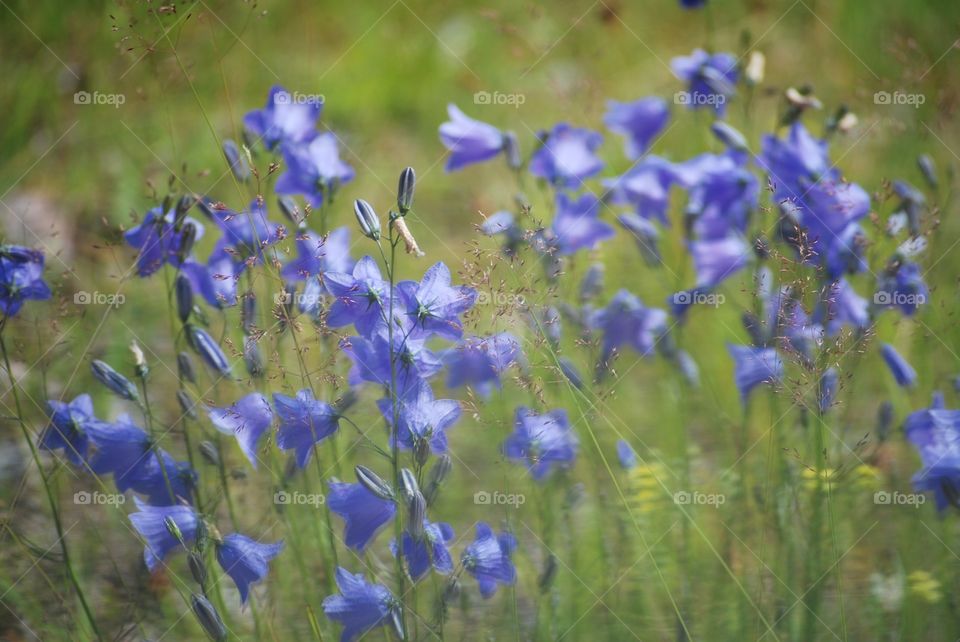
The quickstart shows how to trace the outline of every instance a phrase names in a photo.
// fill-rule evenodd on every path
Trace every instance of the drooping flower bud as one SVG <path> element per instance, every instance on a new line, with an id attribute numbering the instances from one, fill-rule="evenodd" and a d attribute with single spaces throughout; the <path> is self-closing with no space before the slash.
<path id="1" fill-rule="evenodd" d="M 507 162 L 509 169 L 518 170 L 522 167 L 522 159 L 516 135 L 513 132 L 509 131 L 504 134 L 504 149 Z"/>
<path id="2" fill-rule="evenodd" d="M 253 292 L 248 292 L 242 297 L 241 316 L 241 322 L 243 331 L 246 335 L 253 333 L 256 316 L 256 298 Z"/>
<path id="3" fill-rule="evenodd" d="M 234 141 L 230 139 L 226 139 L 223 143 L 223 152 L 231 171 L 237 180 L 241 182 L 247 181 L 251 174 L 249 165 L 245 155 Z"/>
<path id="4" fill-rule="evenodd" d="M 560 357 L 558 361 L 559 368 L 564 376 L 576 389 L 583 389 L 583 380 L 577 368 L 569 358 L 565 357 Z"/>
<path id="5" fill-rule="evenodd" d="M 197 419 L 196 404 L 185 390 L 182 389 L 177 391 L 177 399 L 182 412 L 185 416 L 191 419 Z"/>
<path id="6" fill-rule="evenodd" d="M 132 401 L 139 401 L 139 395 L 135 384 L 125 377 L 116 371 L 108 364 L 100 360 L 94 360 L 91 365 L 91 369 L 94 376 L 97 380 L 113 392 L 122 398 Z"/>
<path id="7" fill-rule="evenodd" d="M 544 567 L 538 579 L 538 587 L 541 593 L 545 593 L 552 585 L 557 573 L 558 567 L 556 557 L 551 553 L 549 553 L 545 562 Z"/>
<path id="8" fill-rule="evenodd" d="M 141 379 L 145 379 L 149 372 L 149 368 L 147 364 L 145 356 L 137 341 L 134 340 L 130 342 L 129 348 L 133 356 L 134 360 L 135 374 Z"/>
<path id="9" fill-rule="evenodd" d="M 187 214 L 195 202 L 195 197 L 191 195 L 182 195 L 178 201 L 175 209 L 174 224 L 175 231 L 180 231 L 186 219 Z"/>
<path id="10" fill-rule="evenodd" d="M 924 178 L 930 187 L 935 190 L 938 188 L 938 179 L 935 165 L 933 159 L 928 154 L 923 154 L 917 158 L 917 164 Z"/>
<path id="11" fill-rule="evenodd" d="M 193 249 L 197 237 L 198 231 L 197 226 L 188 220 L 183 226 L 180 236 L 180 243 L 178 253 L 178 260 L 182 263 L 188 259 Z"/>
<path id="12" fill-rule="evenodd" d="M 175 296 L 178 316 L 182 323 L 186 323 L 189 318 L 193 308 L 193 301 L 194 299 L 192 286 L 189 279 L 182 273 L 177 275 L 175 283 Z"/>
<path id="13" fill-rule="evenodd" d="M 419 490 L 419 486 L 415 474 L 408 468 L 401 469 L 400 480 L 401 489 L 405 500 L 409 502 Z"/>
<path id="14" fill-rule="evenodd" d="M 729 148 L 738 151 L 745 151 L 749 148 L 746 139 L 741 132 L 724 122 L 717 120 L 711 126 L 711 131 L 717 139 Z"/>
<path id="15" fill-rule="evenodd" d="M 243 353 L 245 366 L 249 375 L 254 378 L 259 378 L 263 376 L 264 372 L 262 356 L 258 342 L 254 336 L 246 336 L 244 339 L 244 349 Z"/>
<path id="16" fill-rule="evenodd" d="M 193 594 L 191 598 L 191 607 L 197 619 L 201 626 L 211 639 L 217 642 L 227 639 L 228 633 L 226 628 L 216 609 L 208 599 L 201 594 Z"/>
<path id="17" fill-rule="evenodd" d="M 407 529 L 411 536 L 416 540 L 422 539 L 424 532 L 424 520 L 426 516 L 427 505 L 425 497 L 417 490 L 408 504 L 409 516 L 409 521 Z"/>
<path id="18" fill-rule="evenodd" d="M 230 376 L 231 372 L 231 366 L 226 356 L 220 347 L 212 337 L 206 331 L 199 327 L 188 324 L 185 328 L 189 344 L 208 365 L 217 372 L 226 377 Z"/>
<path id="19" fill-rule="evenodd" d="M 372 493 L 378 497 L 385 500 L 395 500 L 395 494 L 391 486 L 377 474 L 368 468 L 362 465 L 355 466 L 355 473 L 359 483 Z"/>
<path id="20" fill-rule="evenodd" d="M 196 383 L 196 375 L 192 360 L 188 354 L 184 352 L 180 352 L 177 356 L 178 375 L 179 379 L 192 383 Z"/>
<path id="21" fill-rule="evenodd" d="M 215 466 L 219 466 L 220 460 L 219 450 L 211 441 L 202 441 L 200 444 L 200 452 L 202 457 L 210 464 Z"/>
<path id="22" fill-rule="evenodd" d="M 188 565 L 193 579 L 199 584 L 202 589 L 205 586 L 207 578 L 207 570 L 202 555 L 196 552 L 192 551 L 188 554 Z"/>
<path id="23" fill-rule="evenodd" d="M 452 458 L 445 453 L 440 455 L 428 474 L 428 481 L 425 496 L 428 505 L 432 505 L 436 499 L 440 488 L 452 469 Z"/>
<path id="24" fill-rule="evenodd" d="M 362 232 L 366 236 L 375 241 L 379 241 L 381 234 L 381 227 L 379 218 L 370 204 L 361 198 L 354 201 L 354 211 Z"/>
<path id="25" fill-rule="evenodd" d="M 401 216 L 407 214 L 412 207 L 416 181 L 415 170 L 411 167 L 407 167 L 400 173 L 397 196 L 397 205 Z"/>

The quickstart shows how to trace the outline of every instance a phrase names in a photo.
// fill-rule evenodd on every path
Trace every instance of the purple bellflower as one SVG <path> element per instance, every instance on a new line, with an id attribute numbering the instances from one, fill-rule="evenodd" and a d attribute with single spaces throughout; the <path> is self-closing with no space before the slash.
<path id="1" fill-rule="evenodd" d="M 459 402 L 455 400 L 435 399 L 429 383 L 422 382 L 415 393 L 408 394 L 404 399 L 398 401 L 397 415 L 398 423 L 391 437 L 404 449 L 416 450 L 421 443 L 428 444 L 431 452 L 438 454 L 447 452 L 447 439 L 446 432 L 460 417 L 461 411 Z M 378 407 L 389 424 L 393 424 L 393 400 L 389 397 L 378 400 Z"/>
<path id="2" fill-rule="evenodd" d="M 546 180 L 553 185 L 575 189 L 580 187 L 584 180 L 600 172 L 605 164 L 594 154 L 603 141 L 602 135 L 591 130 L 573 127 L 565 123 L 558 123 L 549 133 L 541 146 L 534 154 L 530 162 L 530 171 L 533 175 Z"/>
<path id="3" fill-rule="evenodd" d="M 433 523 L 423 519 L 423 534 L 416 538 L 407 531 L 403 533 L 400 553 L 405 563 L 410 576 L 415 582 L 421 580 L 429 571 L 432 566 L 440 574 L 448 574 L 453 571 L 454 565 L 447 544 L 454 539 L 454 529 L 448 523 Z M 391 549 L 396 556 L 397 550 L 396 541 L 391 541 Z"/>
<path id="4" fill-rule="evenodd" d="M 465 569 L 477 580 L 482 598 L 489 598 L 494 595 L 499 584 L 510 585 L 516 583 L 516 570 L 511 559 L 517 544 L 514 536 L 508 533 L 495 534 L 488 524 L 479 521 L 476 526 L 476 539 L 463 550 L 461 561 Z"/>
<path id="5" fill-rule="evenodd" d="M 236 438 L 241 450 L 256 470 L 258 457 L 256 452 L 257 446 L 264 433 L 268 430 L 273 420 L 273 412 L 267 399 L 262 393 L 252 393 L 245 396 L 227 408 L 208 408 L 208 414 L 211 421 L 220 432 L 232 435 Z"/>
<path id="6" fill-rule="evenodd" d="M 487 337 L 466 337 L 454 347 L 444 352 L 443 359 L 448 371 L 447 386 L 453 388 L 467 385 L 474 386 L 482 396 L 487 396 L 493 388 L 500 388 L 500 375 L 521 357 L 520 342 L 511 334 L 505 332 Z"/>
<path id="7" fill-rule="evenodd" d="M 573 464 L 577 453 L 578 441 L 570 426 L 565 410 L 559 409 L 540 415 L 535 414 L 528 409 L 521 407 L 516 410 L 514 433 L 505 441 L 503 448 L 504 453 L 508 458 L 527 462 L 534 480 L 540 481 L 556 466 L 567 467 Z"/>
<path id="8" fill-rule="evenodd" d="M 446 172 L 458 170 L 468 165 L 485 161 L 496 156 L 505 149 L 506 138 L 500 130 L 493 126 L 470 118 L 454 105 L 449 103 L 448 108 L 449 121 L 442 124 L 439 130 L 441 140 L 446 148 L 451 152 L 446 164 Z"/>
<path id="9" fill-rule="evenodd" d="M 191 543 L 196 535 L 199 519 L 192 507 L 175 505 L 167 506 L 152 506 L 135 498 L 137 511 L 129 516 L 131 523 L 145 541 L 144 560 L 149 571 L 154 572 L 169 554 Z M 176 525 L 179 536 L 168 527 L 168 521 Z"/>
<path id="10" fill-rule="evenodd" d="M 608 100 L 604 124 L 612 131 L 624 137 L 627 157 L 634 160 L 646 153 L 652 141 L 663 129 L 669 119 L 669 111 L 666 101 L 658 97 L 647 97 L 632 102 L 624 103 Z"/>
<path id="11" fill-rule="evenodd" d="M 241 534 L 235 533 L 226 536 L 216 545 L 216 558 L 225 573 L 233 579 L 239 591 L 242 605 L 247 602 L 250 586 L 265 579 L 269 570 L 268 563 L 280 553 L 283 547 L 282 540 L 272 544 L 263 544 Z"/>
<path id="12" fill-rule="evenodd" d="M 390 622 L 398 605 L 397 601 L 384 585 L 368 583 L 362 574 L 352 574 L 339 566 L 336 571 L 336 582 L 341 594 L 327 597 L 323 602 L 323 608 L 327 617 L 342 624 L 344 628 L 340 637 L 341 642 L 353 642 L 374 629 Z"/>
<path id="13" fill-rule="evenodd" d="M 273 401 L 279 421 L 279 427 L 277 433 L 277 445 L 282 450 L 295 450 L 297 465 L 301 468 L 305 467 L 316 444 L 334 434 L 338 429 L 339 415 L 330 404 L 315 399 L 310 389 L 305 389 L 298 392 L 294 398 L 277 393 L 273 393 Z"/>
<path id="14" fill-rule="evenodd" d="M 26 300 L 47 300 L 53 295 L 43 278 L 44 256 L 42 252 L 19 246 L 0 246 L 0 315 L 7 318 L 16 316 Z"/>
<path id="15" fill-rule="evenodd" d="M 303 195 L 312 207 L 318 208 L 323 206 L 331 194 L 339 185 L 351 181 L 354 177 L 354 170 L 350 165 L 341 160 L 336 135 L 331 132 L 325 132 L 318 135 L 309 142 L 298 145 L 284 145 L 283 150 L 286 170 L 277 180 L 275 188 L 276 194 L 293 195 Z"/>
<path id="16" fill-rule="evenodd" d="M 759 347 L 728 344 L 728 349 L 734 360 L 734 370 L 735 382 L 741 398 L 741 402 L 745 404 L 751 391 L 760 384 L 775 384 L 779 382 L 783 374 L 783 362 L 775 349 Z"/>
<path id="17" fill-rule="evenodd" d="M 280 86 L 273 86 L 270 91 L 264 108 L 248 112 L 243 119 L 244 127 L 251 133 L 261 138 L 267 149 L 273 149 L 282 143 L 303 143 L 317 136 L 316 123 L 320 116 L 323 104 L 321 101 L 295 101 L 290 93 Z"/>
<path id="18" fill-rule="evenodd" d="M 382 499 L 360 484 L 331 481 L 329 485 L 329 494 L 327 501 L 330 510 L 345 520 L 345 544 L 356 551 L 363 551 L 366 547 L 386 525 L 394 519 L 397 509 L 395 501 Z"/>
<path id="19" fill-rule="evenodd" d="M 591 194 L 584 194 L 573 200 L 565 194 L 559 193 L 556 199 L 556 211 L 551 228 L 553 235 L 552 242 L 557 248 L 560 255 L 569 255 L 583 249 L 594 249 L 598 243 L 612 238 L 616 232 L 613 227 L 599 219 L 599 212 L 602 202 Z"/>

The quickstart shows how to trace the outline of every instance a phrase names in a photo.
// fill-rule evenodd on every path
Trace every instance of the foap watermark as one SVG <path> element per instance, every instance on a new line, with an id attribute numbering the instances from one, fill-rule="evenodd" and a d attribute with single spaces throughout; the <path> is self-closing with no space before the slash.
<path id="1" fill-rule="evenodd" d="M 477 305 L 484 305 L 491 304 L 501 306 L 521 306 L 525 305 L 525 299 L 524 295 L 507 292 L 494 292 L 478 291 L 476 301 Z"/>
<path id="2" fill-rule="evenodd" d="M 277 505 L 291 505 L 319 507 L 325 505 L 325 495 L 318 493 L 305 493 L 297 491 L 290 492 L 281 490 L 274 493 L 274 503 Z"/>
<path id="3" fill-rule="evenodd" d="M 718 93 L 691 92 L 687 91 L 679 91 L 674 93 L 674 103 L 678 105 L 693 106 L 720 106 L 726 103 L 727 98 L 724 94 Z"/>
<path id="4" fill-rule="evenodd" d="M 474 93 L 474 104 L 479 105 L 513 106 L 517 108 L 524 104 L 526 99 L 524 94 L 520 93 L 506 93 L 498 91 L 491 92 L 485 91 L 479 91 Z"/>
<path id="5" fill-rule="evenodd" d="M 911 506 L 917 509 L 926 502 L 926 495 L 919 493 L 904 493 L 897 491 L 892 492 L 884 491 L 878 491 L 874 493 L 874 505 L 897 506 Z"/>
<path id="6" fill-rule="evenodd" d="M 912 106 L 917 108 L 921 105 L 925 103 L 926 99 L 925 95 L 921 93 L 908 93 L 897 91 L 891 92 L 883 91 L 879 91 L 874 93 L 874 103 L 877 105 L 905 105 Z"/>
<path id="7" fill-rule="evenodd" d="M 725 304 L 725 296 L 720 293 L 714 293 L 691 291 L 683 291 L 673 294 L 673 303 L 676 305 L 705 305 L 715 307 Z"/>
<path id="8" fill-rule="evenodd" d="M 884 306 L 917 306 L 926 304 L 926 295 L 922 293 L 910 293 L 895 291 L 894 292 L 879 290 L 874 295 L 874 304 Z"/>
<path id="9" fill-rule="evenodd" d="M 323 105 L 326 97 L 322 94 L 309 94 L 298 92 L 294 92 L 280 91 L 274 95 L 274 105 Z"/>
<path id="10" fill-rule="evenodd" d="M 75 104 L 80 105 L 109 105 L 118 108 L 126 102 L 126 98 L 124 94 L 120 93 L 114 94 L 96 91 L 92 92 L 82 91 L 76 91 L 73 98 Z"/>
<path id="11" fill-rule="evenodd" d="M 79 305 L 104 305 L 114 307 L 119 307 L 125 303 L 125 295 L 121 293 L 104 293 L 96 291 L 91 292 L 85 291 L 79 291 L 74 294 L 74 304 Z"/>
<path id="12" fill-rule="evenodd" d="M 525 503 L 525 495 L 521 494 L 504 493 L 497 491 L 490 492 L 482 490 L 474 493 L 474 504 L 486 506 L 512 506 L 517 509 Z"/>
<path id="13" fill-rule="evenodd" d="M 319 293 L 295 292 L 279 291 L 274 296 L 274 302 L 278 305 L 283 305 L 296 304 L 303 308 L 310 308 L 318 306 L 322 302 L 323 295 Z"/>
<path id="14" fill-rule="evenodd" d="M 75 505 L 101 505 L 118 506 L 123 505 L 126 501 L 125 495 L 116 493 L 105 493 L 97 491 L 92 492 L 84 491 L 79 491 L 74 494 L 73 500 Z"/>
<path id="15" fill-rule="evenodd" d="M 697 491 L 678 491 L 673 495 L 674 503 L 678 505 L 709 506 L 717 508 L 725 504 L 726 498 L 724 494 L 714 493 L 705 493 Z"/>

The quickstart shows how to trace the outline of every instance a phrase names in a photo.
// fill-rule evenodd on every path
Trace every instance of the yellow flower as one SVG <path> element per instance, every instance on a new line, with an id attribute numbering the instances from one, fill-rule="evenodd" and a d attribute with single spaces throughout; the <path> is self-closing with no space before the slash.
<path id="1" fill-rule="evenodd" d="M 910 593 L 931 604 L 939 602 L 942 596 L 940 582 L 927 571 L 917 570 L 909 574 L 908 581 Z"/>

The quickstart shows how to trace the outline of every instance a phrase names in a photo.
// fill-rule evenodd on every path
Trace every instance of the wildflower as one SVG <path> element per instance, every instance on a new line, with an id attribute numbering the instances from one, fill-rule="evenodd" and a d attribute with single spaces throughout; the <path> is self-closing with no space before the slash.
<path id="1" fill-rule="evenodd" d="M 218 245 L 208 258 L 206 265 L 191 259 L 184 262 L 181 268 L 181 274 L 187 278 L 193 292 L 203 297 L 209 305 L 218 308 L 235 305 L 237 301 L 237 283 L 241 271 L 225 246 Z"/>
<path id="2" fill-rule="evenodd" d="M 711 124 L 711 131 L 718 140 L 731 150 L 741 152 L 748 151 L 748 145 L 746 139 L 743 134 L 725 122 L 718 120 Z"/>
<path id="3" fill-rule="evenodd" d="M 905 437 L 917 449 L 924 467 L 913 476 L 913 486 L 918 491 L 933 491 L 937 509 L 941 511 L 950 505 L 960 506 L 960 411 L 945 409 L 935 402 L 932 407 L 911 413 L 904 422 Z"/>
<path id="4" fill-rule="evenodd" d="M 164 213 L 162 206 L 149 210 L 141 223 L 124 234 L 124 238 L 129 245 L 139 251 L 137 262 L 139 276 L 144 277 L 152 275 L 166 263 L 176 266 L 181 265 L 186 258 L 183 247 L 202 237 L 203 226 L 193 219 L 187 219 L 192 227 L 185 225 L 178 229 L 175 225 L 175 210 Z M 190 228 L 194 232 L 187 232 Z"/>
<path id="5" fill-rule="evenodd" d="M 509 533 L 495 534 L 488 524 L 479 521 L 476 526 L 476 539 L 462 552 L 461 561 L 465 569 L 476 579 L 483 598 L 491 598 L 496 591 L 498 584 L 511 585 L 516 582 L 516 570 L 511 560 L 512 554 L 516 547 L 516 539 Z"/>
<path id="6" fill-rule="evenodd" d="M 600 172 L 605 164 L 594 153 L 604 139 L 599 133 L 586 129 L 572 127 L 565 123 L 558 123 L 548 135 L 542 145 L 531 158 L 529 170 L 533 175 L 544 179 L 555 186 L 575 189 L 580 187 L 584 180 Z"/>
<path id="7" fill-rule="evenodd" d="M 582 389 L 584 385 L 583 379 L 574 363 L 568 357 L 560 357 L 558 360 L 558 367 L 563 375 L 571 385 L 578 389 Z"/>
<path id="8" fill-rule="evenodd" d="M 43 278 L 44 264 L 45 260 L 42 252 L 19 246 L 3 245 L 0 249 L 0 314 L 7 318 L 16 316 L 26 300 L 47 300 L 53 295 Z"/>
<path id="9" fill-rule="evenodd" d="M 265 146 L 272 150 L 282 143 L 304 143 L 317 136 L 316 123 L 320 116 L 324 104 L 320 101 L 311 101 L 301 102 L 292 100 L 291 94 L 278 85 L 271 88 L 264 108 L 248 112 L 243 119 L 244 127 L 251 133 L 261 138 Z"/>
<path id="10" fill-rule="evenodd" d="M 394 519 L 396 512 L 396 502 L 379 497 L 359 483 L 345 483 L 331 480 L 329 484 L 329 494 L 327 503 L 331 511 L 343 518 L 345 522 L 345 542 L 347 546 L 362 552 L 384 526 Z"/>
<path id="11" fill-rule="evenodd" d="M 442 362 L 437 355 L 426 347 L 424 340 L 405 338 L 398 332 L 394 333 L 392 348 L 387 329 L 381 328 L 372 334 L 371 338 L 353 337 L 340 345 L 353 364 L 347 380 L 353 385 L 365 381 L 389 388 L 394 384 L 396 396 L 401 399 L 410 394 L 415 394 L 422 381 L 436 375 L 442 368 Z M 391 352 L 394 358 L 394 367 L 391 369 Z"/>
<path id="12" fill-rule="evenodd" d="M 273 412 L 266 397 L 260 393 L 252 393 L 245 396 L 227 408 L 208 408 L 208 415 L 211 421 L 220 432 L 234 435 L 242 451 L 255 470 L 257 466 L 257 456 L 256 452 L 257 444 L 273 421 Z"/>
<path id="13" fill-rule="evenodd" d="M 218 543 L 216 547 L 216 558 L 226 574 L 232 578 L 238 588 L 242 604 L 246 603 L 248 598 L 250 585 L 262 581 L 268 573 L 268 562 L 277 556 L 284 546 L 282 540 L 272 544 L 263 544 L 241 534 L 233 533 L 224 537 L 222 542 Z"/>
<path id="14" fill-rule="evenodd" d="M 295 450 L 297 463 L 300 468 L 304 468 L 316 444 L 335 433 L 339 426 L 338 421 L 340 416 L 329 404 L 315 399 L 311 390 L 305 389 L 298 392 L 294 398 L 274 392 L 273 398 L 274 406 L 279 419 L 279 427 L 277 433 L 277 445 L 282 450 Z"/>
<path id="15" fill-rule="evenodd" d="M 877 285 L 877 292 L 874 297 L 874 302 L 881 307 L 897 307 L 906 316 L 913 316 L 920 306 L 927 302 L 929 295 L 929 291 L 924 281 L 921 269 L 916 263 L 905 261 L 894 261 L 890 268 L 881 276 Z"/>
<path id="16" fill-rule="evenodd" d="M 222 149 L 231 171 L 236 179 L 241 182 L 247 181 L 251 174 L 250 167 L 245 156 L 238 147 L 235 141 L 228 139 L 223 141 Z"/>
<path id="17" fill-rule="evenodd" d="M 228 639 L 228 631 L 216 609 L 206 596 L 199 594 L 193 594 L 191 597 L 191 607 L 201 626 L 210 637 L 217 642 Z"/>
<path id="18" fill-rule="evenodd" d="M 296 241 L 297 258 L 291 260 L 283 266 L 281 274 L 285 279 L 302 280 L 318 275 L 322 277 L 329 272 L 350 273 L 355 264 L 350 255 L 350 229 L 345 226 L 334 229 L 325 236 L 306 230 L 299 232 Z"/>
<path id="19" fill-rule="evenodd" d="M 131 523 L 145 541 L 144 558 L 148 570 L 153 573 L 170 553 L 186 546 L 194 540 L 200 520 L 192 507 L 176 505 L 166 506 L 153 506 L 136 499 L 134 499 L 138 511 L 129 516 Z"/>
<path id="20" fill-rule="evenodd" d="M 601 363 L 607 363 L 615 349 L 623 345 L 630 345 L 642 356 L 652 355 L 657 339 L 666 327 L 666 314 L 663 310 L 645 307 L 637 297 L 626 290 L 620 290 L 611 300 L 606 307 L 595 312 L 590 319 L 591 327 L 599 330 L 603 333 Z"/>
<path id="21" fill-rule="evenodd" d="M 263 261 L 263 249 L 281 239 L 281 226 L 269 220 L 263 203 L 258 199 L 254 199 L 246 211 L 236 212 L 206 201 L 199 201 L 200 208 L 222 231 L 224 235 L 215 248 L 215 253 L 225 249 L 232 251 L 238 264 L 237 272 L 241 272 L 248 263 L 255 264 Z"/>
<path id="22" fill-rule="evenodd" d="M 403 532 L 402 545 L 399 552 L 405 563 L 411 578 L 416 582 L 423 578 L 432 567 L 440 574 L 450 574 L 453 570 L 453 562 L 447 544 L 453 540 L 454 536 L 453 528 L 448 523 L 432 523 L 425 519 L 422 523 L 422 533 L 419 537 L 415 537 L 408 531 Z M 395 540 L 391 544 L 391 549 L 396 556 L 399 551 Z"/>
<path id="23" fill-rule="evenodd" d="M 752 254 L 750 245 L 738 236 L 730 236 L 723 239 L 706 241 L 692 241 L 689 246 L 697 275 L 697 287 L 704 288 L 711 288 L 716 286 L 731 275 L 746 266 Z"/>
<path id="24" fill-rule="evenodd" d="M 604 185 L 609 192 L 609 201 L 616 205 L 630 205 L 634 207 L 638 216 L 647 220 L 655 219 L 666 225 L 670 224 L 667 218 L 670 186 L 678 181 L 676 165 L 660 157 L 651 155 L 644 157 L 636 163 L 623 175 L 603 180 Z"/>
<path id="25" fill-rule="evenodd" d="M 825 326 L 829 335 L 834 336 L 845 326 L 861 329 L 867 327 L 870 321 L 869 312 L 869 304 L 867 300 L 859 296 L 847 280 L 842 278 L 828 285 L 824 290 L 822 299 L 814 318 L 815 321 Z"/>
<path id="26" fill-rule="evenodd" d="M 735 87 L 738 77 L 737 60 L 732 54 L 726 53 L 710 54 L 700 49 L 696 49 L 688 56 L 675 57 L 671 62 L 671 67 L 676 77 L 687 84 L 686 102 L 691 109 L 697 109 L 703 107 L 712 107 L 717 114 L 722 116 L 725 111 L 727 99 L 735 95 Z"/>
<path id="27" fill-rule="evenodd" d="M 776 350 L 772 348 L 768 348 L 728 344 L 728 349 L 734 360 L 734 368 L 735 382 L 740 394 L 741 400 L 745 405 L 750 392 L 758 385 L 763 384 L 775 384 L 779 382 L 783 374 L 783 363 Z"/>
<path id="28" fill-rule="evenodd" d="M 162 449 L 157 449 L 156 455 L 151 448 L 146 456 L 142 466 L 136 466 L 125 471 L 118 470 L 119 475 L 115 474 L 119 489 L 121 482 L 135 492 L 144 496 L 149 504 L 156 506 L 177 505 L 190 502 L 197 482 L 197 475 L 188 462 L 175 460 L 171 455 Z"/>
<path id="29" fill-rule="evenodd" d="M 839 376 L 836 368 L 831 367 L 826 370 L 820 378 L 818 382 L 818 409 L 821 414 L 826 413 L 832 406 L 837 392 Z"/>
<path id="30" fill-rule="evenodd" d="M 118 491 L 124 492 L 135 484 L 149 475 L 150 460 L 154 457 L 149 436 L 127 415 L 121 415 L 114 423 L 92 422 L 86 429 L 91 444 L 88 464 L 92 472 L 99 475 L 113 474 Z"/>
<path id="31" fill-rule="evenodd" d="M 447 451 L 447 442 L 446 431 L 459 419 L 461 412 L 459 402 L 455 400 L 435 399 L 430 385 L 423 382 L 414 393 L 409 394 L 403 399 L 397 401 L 397 424 L 394 429 L 391 439 L 405 449 L 416 450 L 419 444 L 425 442 L 433 453 L 439 454 Z M 388 397 L 378 401 L 378 407 L 389 424 L 393 425 L 394 413 L 394 400 Z"/>
<path id="32" fill-rule="evenodd" d="M 452 286 L 450 269 L 443 263 L 439 262 L 427 269 L 421 282 L 405 281 L 398 285 L 399 294 L 407 315 L 424 336 L 435 335 L 453 340 L 460 339 L 463 329 L 459 316 L 471 308 L 476 301 L 477 294 L 475 290 L 467 286 Z"/>
<path id="33" fill-rule="evenodd" d="M 746 235 L 750 213 L 757 208 L 760 188 L 757 179 L 746 165 L 747 154 L 736 151 L 729 151 L 722 154 L 702 154 L 687 161 L 674 166 L 676 180 L 687 189 L 689 196 L 685 212 L 688 233 L 706 241 L 714 241 L 734 236 Z"/>
<path id="34" fill-rule="evenodd" d="M 52 400 L 47 401 L 48 414 L 51 421 L 40 438 L 39 445 L 41 449 L 53 451 L 62 448 L 67 459 L 77 466 L 82 466 L 87 455 L 89 440 L 87 430 L 90 425 L 100 422 L 95 416 L 91 397 L 86 394 L 81 394 L 68 403 Z"/>
<path id="35" fill-rule="evenodd" d="M 486 337 L 465 337 L 455 346 L 445 351 L 442 357 L 448 372 L 447 385 L 452 388 L 468 385 L 475 387 L 481 395 L 487 396 L 492 389 L 500 387 L 500 375 L 521 356 L 520 342 L 510 333 L 500 333 Z"/>
<path id="36" fill-rule="evenodd" d="M 666 101 L 658 97 L 649 97 L 626 103 L 622 103 L 615 101 L 608 101 L 604 124 L 612 131 L 624 137 L 626 146 L 626 156 L 632 160 L 639 158 L 648 150 L 651 142 L 663 129 L 669 119 L 669 112 Z"/>
<path id="37" fill-rule="evenodd" d="M 135 384 L 112 368 L 110 365 L 100 360 L 93 360 L 91 364 L 91 369 L 94 376 L 97 380 L 117 395 L 124 399 L 132 401 L 139 401 L 139 395 Z"/>
<path id="38" fill-rule="evenodd" d="M 451 152 L 446 164 L 446 172 L 452 172 L 468 165 L 485 161 L 497 156 L 505 147 L 505 137 L 501 131 L 491 125 L 469 118 L 453 104 L 448 104 L 449 121 L 442 124 L 439 130 L 441 140 L 446 148 Z"/>
<path id="39" fill-rule="evenodd" d="M 324 274 L 323 281 L 327 289 L 335 299 L 327 314 L 327 326 L 335 328 L 353 324 L 359 333 L 364 336 L 370 336 L 375 328 L 385 325 L 389 307 L 390 283 L 383 279 L 377 263 L 372 257 L 365 256 L 356 263 L 351 273 L 331 271 Z"/>
<path id="40" fill-rule="evenodd" d="M 479 226 L 482 233 L 488 236 L 496 236 L 500 235 L 504 236 L 504 240 L 503 251 L 506 256 L 513 256 L 519 248 L 524 242 L 525 232 L 517 223 L 513 214 L 507 211 L 499 211 L 485 218 L 484 222 Z"/>
<path id="41" fill-rule="evenodd" d="M 582 249 L 594 249 L 599 242 L 610 239 L 614 236 L 614 228 L 598 218 L 601 202 L 592 194 L 584 194 L 572 201 L 566 194 L 561 193 L 556 196 L 556 211 L 551 228 L 553 236 L 551 240 L 561 255 L 570 255 Z"/>
<path id="42" fill-rule="evenodd" d="M 942 598 L 941 584 L 930 572 L 922 570 L 918 570 L 910 573 L 907 578 L 910 593 L 916 596 L 923 601 L 931 604 L 938 603 Z"/>
<path id="43" fill-rule="evenodd" d="M 365 634 L 391 620 L 395 611 L 400 608 L 398 602 L 385 586 L 366 582 L 363 574 L 352 574 L 339 566 L 336 571 L 336 581 L 340 594 L 327 597 L 323 602 L 323 608 L 327 617 L 342 624 L 344 628 L 340 638 L 341 642 L 351 642 L 360 638 Z"/>
<path id="44" fill-rule="evenodd" d="M 902 387 L 911 387 L 916 383 L 917 373 L 913 368 L 895 349 L 892 345 L 885 343 L 881 345 L 881 353 L 886 364 L 897 383 Z"/>
<path id="45" fill-rule="evenodd" d="M 534 414 L 528 408 L 521 407 L 516 410 L 514 433 L 504 442 L 503 449 L 504 453 L 508 458 L 526 461 L 534 479 L 539 481 L 545 477 L 554 466 L 567 467 L 573 464 L 577 453 L 578 441 L 569 424 L 566 411 L 561 409 L 540 415 Z"/>

